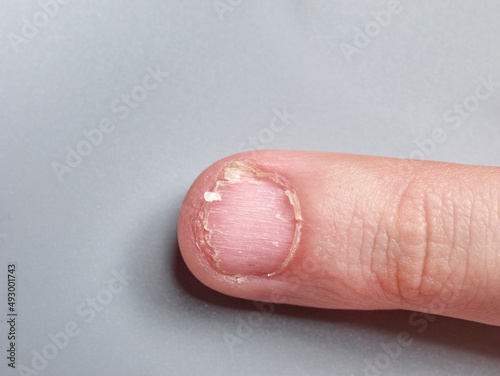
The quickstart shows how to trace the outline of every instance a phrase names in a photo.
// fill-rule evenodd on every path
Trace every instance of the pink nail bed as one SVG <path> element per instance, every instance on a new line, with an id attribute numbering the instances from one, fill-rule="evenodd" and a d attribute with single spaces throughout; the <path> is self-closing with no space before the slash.
<path id="1" fill-rule="evenodd" d="M 300 208 L 297 197 L 291 188 L 276 174 L 262 172 L 241 162 L 231 162 L 226 167 L 222 176 L 217 182 L 213 190 L 204 193 L 205 203 L 201 213 L 203 232 L 203 238 L 198 246 L 206 251 L 212 259 L 216 268 L 225 274 L 236 275 L 272 275 L 283 269 L 293 256 L 299 242 L 301 222 Z"/>

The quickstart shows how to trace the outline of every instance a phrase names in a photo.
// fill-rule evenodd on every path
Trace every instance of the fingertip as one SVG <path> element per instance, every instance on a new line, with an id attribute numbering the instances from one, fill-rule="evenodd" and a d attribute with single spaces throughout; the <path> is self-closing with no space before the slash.
<path id="1" fill-rule="evenodd" d="M 209 252 L 210 245 L 207 244 L 205 224 L 206 206 L 216 201 L 212 196 L 218 181 L 223 178 L 225 168 L 232 163 L 255 163 L 257 156 L 266 152 L 260 151 L 250 151 L 229 156 L 212 164 L 198 176 L 189 189 L 182 203 L 178 223 L 178 238 L 181 254 L 189 269 L 197 279 L 209 287 L 225 294 L 240 297 L 245 294 L 245 287 L 241 283 L 243 276 L 239 273 L 235 273 L 233 268 L 227 261 L 223 267 L 231 272 L 225 272 L 214 260 L 213 253 Z"/>

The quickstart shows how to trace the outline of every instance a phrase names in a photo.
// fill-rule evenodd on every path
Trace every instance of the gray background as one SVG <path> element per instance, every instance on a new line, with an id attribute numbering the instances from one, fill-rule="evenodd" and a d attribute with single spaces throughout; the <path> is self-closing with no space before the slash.
<path id="1" fill-rule="evenodd" d="M 500 328 L 440 317 L 413 323 L 408 312 L 371 312 L 329 311 L 277 305 L 273 314 L 263 317 L 251 302 L 226 297 L 203 286 L 190 274 L 180 256 L 176 236 L 177 217 L 183 196 L 196 176 L 213 161 L 239 151 L 253 137 L 265 148 L 333 151 L 399 157 L 412 157 L 471 164 L 499 165 L 500 117 L 500 89 L 465 117 L 455 131 L 442 118 L 447 111 L 473 94 L 481 76 L 500 79 L 500 3 L 496 1 L 401 1 L 402 10 L 349 61 L 340 50 L 341 42 L 353 45 L 357 27 L 362 29 L 375 17 L 370 12 L 388 8 L 385 1 L 175 1 L 69 1 L 44 18 L 38 1 L 3 1 L 0 16 L 0 159 L 1 345 L 6 351 L 6 267 L 13 262 L 17 264 L 17 365 L 31 366 L 33 355 L 51 342 L 49 335 L 62 331 L 72 321 L 80 330 L 39 375 L 255 375 L 363 375 L 367 362 L 384 361 L 384 344 L 394 343 L 403 330 L 413 339 L 380 374 L 387 375 L 498 375 L 500 371 Z M 75 149 L 86 138 L 82 132 L 97 128 L 102 118 L 110 118 L 115 126 L 71 172 L 58 179 L 53 164 L 66 163 L 67 147 Z M 107 283 L 123 269 L 134 278 L 90 319 L 77 311 L 90 297 L 109 298 Z M 284 109 L 295 116 L 282 132 L 268 132 L 274 110 Z M 169 73 L 154 90 L 142 91 L 136 87 L 155 68 Z M 133 103 L 129 113 L 112 111 L 111 104 L 134 91 L 143 101 Z M 43 25 L 20 45 L 12 42 L 13 33 L 21 37 L 25 19 Z M 436 128 L 443 130 L 446 140 L 422 151 L 418 145 L 429 139 Z M 19 374 L 7 368 L 2 354 L 0 375 Z M 226 338 L 241 338 L 231 349 Z M 217 14 L 222 2 L 230 10 Z"/>

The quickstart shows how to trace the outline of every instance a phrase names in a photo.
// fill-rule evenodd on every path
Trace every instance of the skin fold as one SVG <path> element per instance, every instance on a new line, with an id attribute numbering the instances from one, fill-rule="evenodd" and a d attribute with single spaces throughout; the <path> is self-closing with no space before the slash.
<path id="1" fill-rule="evenodd" d="M 207 286 L 228 295 L 254 300 L 335 309 L 404 309 L 433 313 L 496 325 L 500 325 L 500 168 L 321 152 L 263 150 L 236 154 L 214 163 L 197 178 L 186 195 L 179 218 L 178 237 L 183 258 L 194 275 Z M 282 187 L 295 195 L 300 209 L 300 235 L 292 240 L 293 252 L 282 267 L 274 266 L 262 267 L 263 273 L 250 269 L 239 269 L 237 264 L 227 266 L 229 273 L 217 267 L 202 223 L 209 215 L 205 192 L 213 192 L 228 166 L 249 165 L 254 173 L 277 179 Z M 237 185 L 231 191 L 237 199 Z M 250 187 L 241 185 L 247 194 Z M 231 208 L 223 207 L 229 214 Z"/>

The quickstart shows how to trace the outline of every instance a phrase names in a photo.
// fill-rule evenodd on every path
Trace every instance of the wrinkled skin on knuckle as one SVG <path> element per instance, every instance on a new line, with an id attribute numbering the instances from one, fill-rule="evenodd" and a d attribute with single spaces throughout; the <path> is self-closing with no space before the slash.
<path id="1" fill-rule="evenodd" d="M 371 298 L 393 305 L 385 308 L 401 308 L 406 306 L 425 305 L 432 299 L 430 292 L 427 297 L 422 297 L 422 289 L 424 281 L 428 290 L 430 284 L 437 287 L 438 283 L 424 274 L 424 266 L 427 253 L 428 222 L 424 197 L 421 190 L 414 184 L 412 180 L 396 182 L 400 187 L 388 196 L 381 196 L 375 202 L 367 197 L 358 197 L 347 227 L 349 254 L 351 258 L 350 267 L 350 281 L 359 280 L 358 285 L 364 284 Z"/>
<path id="2" fill-rule="evenodd" d="M 349 291 L 348 295 L 353 301 L 362 302 L 362 307 L 405 309 L 458 316 L 465 312 L 475 312 L 495 306 L 492 300 L 499 301 L 500 271 L 500 216 L 498 208 L 500 183 L 489 197 L 484 197 L 484 187 L 480 181 L 472 184 L 473 178 L 453 178 L 454 170 L 443 176 L 430 168 L 429 172 L 421 171 L 390 179 L 378 178 L 369 188 L 350 194 L 335 219 L 335 230 L 325 242 L 335 250 L 330 256 L 332 261 L 323 263 L 328 266 L 326 272 L 332 279 L 343 281 L 346 286 L 340 286 L 340 291 Z M 336 291 L 339 286 L 329 283 L 328 287 Z M 496 194 L 496 202 L 491 196 Z"/>
<path id="3" fill-rule="evenodd" d="M 400 295 L 412 308 L 439 314 L 451 310 L 458 310 L 475 306 L 488 299 L 488 289 L 485 285 L 490 278 L 485 278 L 485 273 L 492 273 L 488 260 L 489 256 L 486 229 L 492 226 L 485 223 L 486 218 L 480 218 L 489 211 L 484 206 L 488 201 L 477 195 L 469 185 L 453 185 L 451 189 L 438 181 L 424 184 L 415 179 L 401 196 L 395 221 L 395 239 L 400 252 L 397 271 L 395 278 L 400 289 Z"/>
<path id="4" fill-rule="evenodd" d="M 419 210 L 417 205 L 407 200 L 401 209 L 399 194 L 385 195 L 379 195 L 375 201 L 370 191 L 362 195 L 357 196 L 346 225 L 348 256 L 348 278 L 352 284 L 359 286 L 369 300 L 383 302 L 383 308 L 401 308 L 404 304 L 404 300 L 418 293 L 418 287 L 421 282 L 420 270 L 415 268 L 415 261 L 423 251 L 425 238 L 418 229 L 423 227 L 416 224 L 415 218 L 422 216 L 415 214 L 415 210 Z M 405 191 L 406 184 L 401 182 L 401 192 Z M 405 218 L 403 221 L 399 221 L 400 211 Z"/>
<path id="5" fill-rule="evenodd" d="M 414 180 L 410 180 L 393 200 L 393 204 L 392 217 L 388 224 L 387 230 L 389 239 L 386 252 L 392 256 L 394 260 L 390 274 L 394 292 L 400 300 L 399 304 L 403 305 L 407 302 L 413 303 L 420 300 L 420 291 L 423 279 L 423 270 L 427 248 L 427 228 L 425 208 L 422 195 L 414 185 Z"/>
<path id="6" fill-rule="evenodd" d="M 460 293 L 465 277 L 467 266 L 466 260 L 467 250 L 462 247 L 468 242 L 462 239 L 456 244 L 457 231 L 461 231 L 458 227 L 467 228 L 467 221 L 455 206 L 454 193 L 446 191 L 438 186 L 426 186 L 416 179 L 412 179 L 400 196 L 394 221 L 393 241 L 392 246 L 397 254 L 396 268 L 394 277 L 402 302 L 407 304 L 413 309 L 418 308 L 422 311 L 436 311 L 436 306 L 444 310 Z"/>

